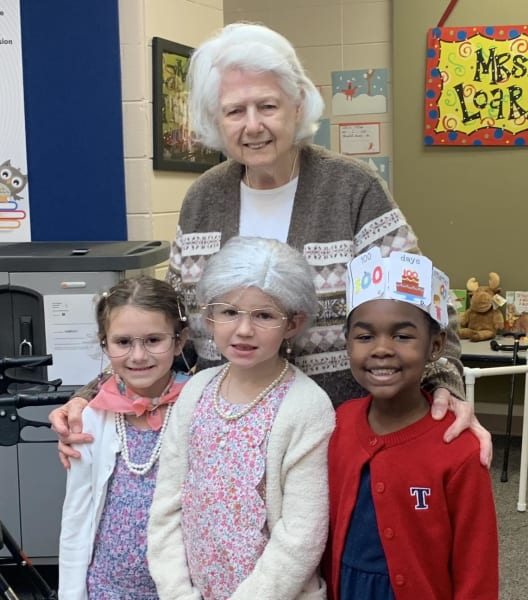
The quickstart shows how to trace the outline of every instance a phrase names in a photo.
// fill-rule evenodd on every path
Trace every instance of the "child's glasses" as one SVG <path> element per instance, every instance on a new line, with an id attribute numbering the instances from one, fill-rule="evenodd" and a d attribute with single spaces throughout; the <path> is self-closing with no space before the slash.
<path id="1" fill-rule="evenodd" d="M 248 315 L 252 323 L 257 326 L 262 328 L 269 329 L 279 328 L 288 317 L 273 307 L 256 308 L 251 310 L 241 310 L 230 304 L 226 303 L 211 303 L 201 307 L 202 310 L 205 314 L 206 319 L 217 324 L 225 324 L 237 321 L 244 315 Z"/>
<path id="2" fill-rule="evenodd" d="M 177 336 L 166 333 L 156 333 L 145 337 L 117 337 L 104 340 L 101 345 L 105 354 L 111 358 L 117 358 L 122 357 L 130 353 L 136 341 L 140 341 L 144 349 L 151 354 L 162 354 L 169 351 L 172 347 L 173 341 Z"/>

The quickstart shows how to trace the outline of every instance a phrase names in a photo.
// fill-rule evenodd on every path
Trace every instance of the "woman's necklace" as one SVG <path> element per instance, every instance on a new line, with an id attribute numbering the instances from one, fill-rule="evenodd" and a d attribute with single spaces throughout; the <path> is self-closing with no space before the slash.
<path id="1" fill-rule="evenodd" d="M 291 182 L 294 176 L 297 160 L 299 154 L 299 150 L 296 150 L 292 165 L 292 167 L 289 179 L 287 183 Z M 252 185 L 251 184 L 248 166 L 246 163 L 245 168 L 246 184 L 248 188 L 254 189 Z"/>
<path id="2" fill-rule="evenodd" d="M 223 420 L 232 421 L 237 420 L 247 414 L 273 389 L 278 385 L 287 372 L 290 364 L 285 359 L 283 368 L 278 376 L 248 404 L 238 413 L 230 414 L 223 411 L 220 406 L 220 389 L 223 382 L 227 376 L 231 367 L 231 363 L 228 363 L 224 368 L 218 379 L 213 391 L 213 405 L 216 412 Z"/>
<path id="3" fill-rule="evenodd" d="M 149 472 L 159 458 L 162 442 L 167 426 L 172 409 L 174 405 L 170 404 L 167 408 L 161 429 L 160 429 L 157 441 L 150 458 L 146 463 L 133 463 L 130 459 L 126 430 L 125 417 L 123 413 L 115 413 L 115 421 L 117 433 L 122 447 L 121 453 L 123 461 L 130 472 L 136 475 L 142 476 Z"/>

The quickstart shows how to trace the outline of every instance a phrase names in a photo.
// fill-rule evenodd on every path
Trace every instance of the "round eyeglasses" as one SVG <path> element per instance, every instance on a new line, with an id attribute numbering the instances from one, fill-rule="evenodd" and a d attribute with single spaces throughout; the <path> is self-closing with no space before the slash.
<path id="1" fill-rule="evenodd" d="M 173 345 L 173 341 L 177 336 L 166 333 L 156 333 L 145 337 L 115 337 L 104 340 L 101 345 L 105 354 L 111 358 L 117 358 L 125 356 L 130 353 L 136 341 L 141 343 L 145 351 L 151 354 L 162 354 L 169 351 Z"/>
<path id="2" fill-rule="evenodd" d="M 257 326 L 262 328 L 269 329 L 279 328 L 288 317 L 275 308 L 271 307 L 256 308 L 251 310 L 242 310 L 228 303 L 211 303 L 202 307 L 202 311 L 204 312 L 206 319 L 217 324 L 225 324 L 237 321 L 244 315 L 248 315 L 252 323 Z"/>

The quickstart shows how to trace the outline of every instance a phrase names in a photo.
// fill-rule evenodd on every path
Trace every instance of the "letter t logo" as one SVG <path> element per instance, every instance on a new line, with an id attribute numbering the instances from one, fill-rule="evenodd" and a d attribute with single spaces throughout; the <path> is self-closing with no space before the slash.
<path id="1" fill-rule="evenodd" d="M 415 510 L 425 510 L 429 508 L 429 507 L 426 501 L 426 497 L 431 495 L 431 488 L 410 487 L 410 495 L 416 498 Z"/>

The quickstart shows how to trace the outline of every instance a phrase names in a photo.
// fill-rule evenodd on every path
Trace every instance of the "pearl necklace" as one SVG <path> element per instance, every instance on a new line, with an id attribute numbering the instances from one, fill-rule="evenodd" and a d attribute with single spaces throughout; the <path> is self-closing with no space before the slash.
<path id="1" fill-rule="evenodd" d="M 146 463 L 133 463 L 130 459 L 126 432 L 125 417 L 123 413 L 115 413 L 115 421 L 117 433 L 121 444 L 121 452 L 123 461 L 130 472 L 138 476 L 142 476 L 149 472 L 159 458 L 162 442 L 173 406 L 173 404 L 169 404 L 166 411 L 162 426 L 159 433 L 157 441 L 150 458 Z"/>
<path id="2" fill-rule="evenodd" d="M 228 363 L 224 368 L 218 379 L 213 391 L 213 405 L 216 412 L 223 420 L 232 421 L 237 420 L 249 413 L 270 391 L 278 385 L 288 371 L 289 365 L 288 361 L 284 360 L 284 366 L 277 378 L 276 378 L 248 404 L 238 413 L 230 414 L 222 411 L 220 404 L 220 389 L 223 382 L 226 378 L 229 372 L 232 363 Z"/>

